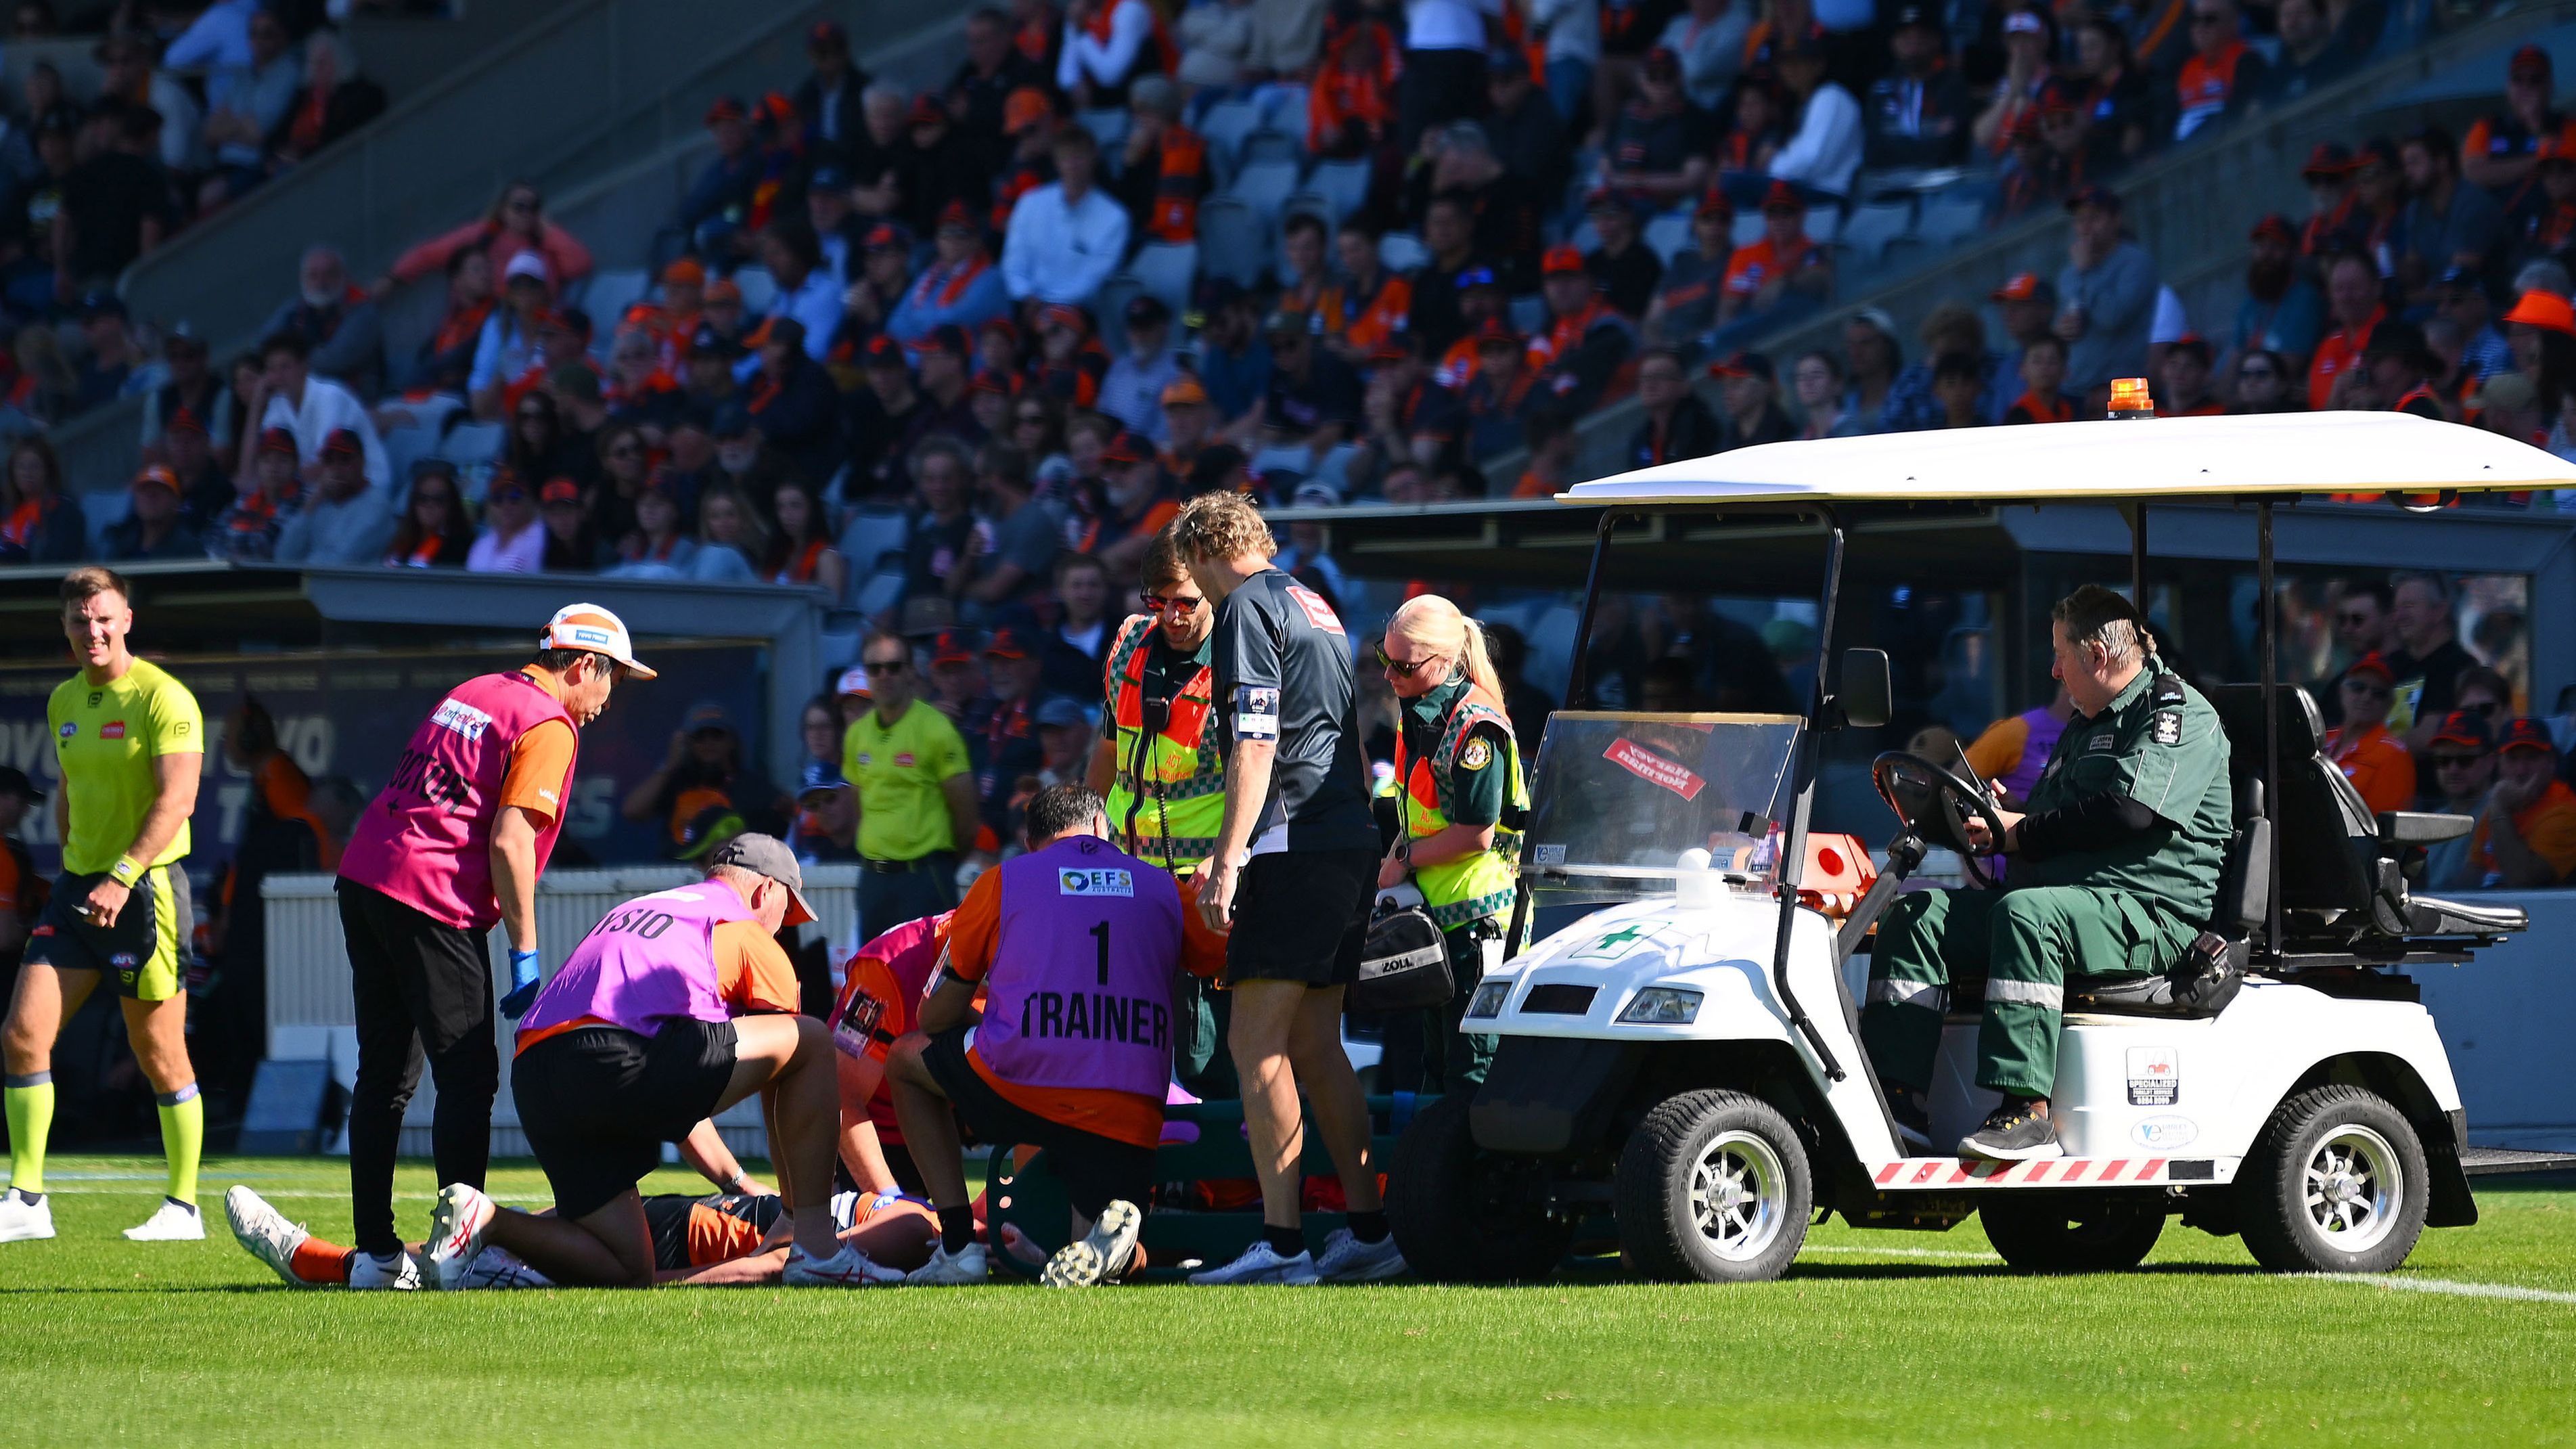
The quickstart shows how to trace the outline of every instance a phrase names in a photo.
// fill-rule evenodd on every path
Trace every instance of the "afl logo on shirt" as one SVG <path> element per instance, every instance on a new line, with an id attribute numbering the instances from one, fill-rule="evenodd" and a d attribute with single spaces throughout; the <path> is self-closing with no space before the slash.
<path id="1" fill-rule="evenodd" d="M 72 738 L 77 734 L 78 726 L 76 722 L 66 722 L 59 727 L 58 734 L 61 739 L 68 740 Z"/>
<path id="2" fill-rule="evenodd" d="M 1285 589 L 1290 598 L 1296 602 L 1314 627 L 1337 635 L 1346 633 L 1344 627 L 1331 606 L 1319 595 L 1300 585 L 1291 584 Z"/>
<path id="3" fill-rule="evenodd" d="M 123 740 L 126 736 L 126 726 L 123 720 L 109 722 L 100 728 L 99 737 L 105 741 Z"/>
<path id="4" fill-rule="evenodd" d="M 1125 868 L 1066 868 L 1059 871 L 1060 896 L 1111 896 L 1132 898 L 1134 894 L 1133 874 Z"/>

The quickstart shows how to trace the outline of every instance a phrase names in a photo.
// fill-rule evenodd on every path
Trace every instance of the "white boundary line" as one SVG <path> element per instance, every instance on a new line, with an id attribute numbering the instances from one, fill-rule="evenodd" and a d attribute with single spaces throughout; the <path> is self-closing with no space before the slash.
<path id="1" fill-rule="evenodd" d="M 1871 1246 L 1809 1243 L 1803 1246 L 1800 1253 L 1842 1254 L 1860 1256 L 1891 1256 L 1990 1263 L 2001 1262 L 2001 1258 L 1994 1253 L 1902 1247 L 1875 1247 Z"/>
<path id="2" fill-rule="evenodd" d="M 2576 1305 L 2576 1292 L 2549 1290 L 2511 1285 L 2468 1282 L 2452 1280 L 2356 1274 L 2291 1275 L 2318 1281 L 2344 1283 L 2400 1291 L 2569 1305 Z"/>

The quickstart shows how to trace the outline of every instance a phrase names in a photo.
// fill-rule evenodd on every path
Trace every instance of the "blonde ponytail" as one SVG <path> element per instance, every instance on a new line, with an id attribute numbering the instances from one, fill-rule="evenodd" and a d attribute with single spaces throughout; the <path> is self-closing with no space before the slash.
<path id="1" fill-rule="evenodd" d="M 1450 600 L 1435 594 L 1423 594 L 1404 602 L 1389 619 L 1388 632 L 1408 639 L 1420 648 L 1458 660 L 1472 685 L 1499 699 L 1501 691 L 1482 626 L 1462 613 Z"/>

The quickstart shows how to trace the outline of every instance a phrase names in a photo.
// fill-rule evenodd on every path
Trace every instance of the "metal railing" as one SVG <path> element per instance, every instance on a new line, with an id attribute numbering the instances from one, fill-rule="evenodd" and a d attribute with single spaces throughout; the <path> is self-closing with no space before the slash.
<path id="1" fill-rule="evenodd" d="M 2359 142 L 2374 98 L 2422 81 L 2495 47 L 2576 17 L 2576 0 L 2543 0 L 2435 37 L 2289 106 L 2248 116 L 2205 144 L 2181 145 L 2142 164 L 2117 183 L 2131 233 L 2158 263 L 2160 276 L 2190 303 L 2225 295 L 2215 279 L 2242 265 L 2250 226 L 2270 211 L 2303 218 L 2308 202 L 2298 169 L 2318 141 Z M 1909 344 L 1932 309 L 1954 300 L 1981 303 L 2002 278 L 2026 269 L 2052 279 L 2066 260 L 2069 223 L 2055 211 L 2016 223 L 1867 294 L 1841 300 L 1811 319 L 1760 338 L 1750 345 L 1782 361 L 1812 349 L 1839 351 L 1842 324 L 1856 308 L 1885 309 Z M 1580 421 L 1573 477 L 1590 480 L 1623 471 L 1626 444 L 1643 417 L 1634 400 L 1598 410 Z M 1516 478 L 1525 465 L 1525 455 L 1516 451 L 1481 463 L 1489 478 Z M 2206 331 L 2233 317 L 2194 312 Z"/>

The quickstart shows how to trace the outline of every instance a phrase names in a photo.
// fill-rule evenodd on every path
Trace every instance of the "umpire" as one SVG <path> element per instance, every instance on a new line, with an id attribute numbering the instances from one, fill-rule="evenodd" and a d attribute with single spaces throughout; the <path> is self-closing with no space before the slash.
<path id="1" fill-rule="evenodd" d="M 1981 1128 L 1958 1144 L 1960 1156 L 2002 1160 L 2054 1159 L 2063 1154 L 2048 1113 L 2058 1055 L 2065 978 L 2070 972 L 2129 978 L 2171 970 L 2209 923 L 2232 819 L 2228 743 L 2210 702 L 2157 661 L 2142 618 L 2120 594 L 2087 584 L 2052 610 L 2053 672 L 2075 707 L 2028 799 L 2029 813 L 1995 812 L 2005 829 L 2000 849 L 2017 857 L 2009 891 L 1925 892 L 1902 897 L 1880 929 L 1862 1023 L 1862 1039 L 1890 1094 L 1892 1112 L 1918 1148 L 1928 1148 L 1925 1108 L 1915 1094 L 1929 1089 L 1948 991 L 1956 981 L 1985 978 L 1976 1081 L 2003 1098 Z M 1987 848 L 1987 826 L 1971 821 L 1970 843 Z"/>
<path id="2" fill-rule="evenodd" d="M 339 869 L 339 906 L 352 970 L 359 1057 L 349 1119 L 351 1198 L 357 1246 L 349 1287 L 411 1289 L 419 1283 L 396 1230 L 391 1193 L 401 1122 L 426 1056 L 438 1091 L 431 1145 L 440 1182 L 482 1186 L 499 1071 L 487 934 L 497 922 L 508 934 L 513 985 L 499 1007 L 515 1021 L 538 990 L 535 888 L 561 829 L 577 760 L 578 730 L 603 714 L 617 679 L 656 677 L 634 658 L 629 631 L 612 612 L 587 603 L 567 606 L 552 618 L 529 665 L 462 682 L 418 726 L 388 783 L 355 825 Z"/>

